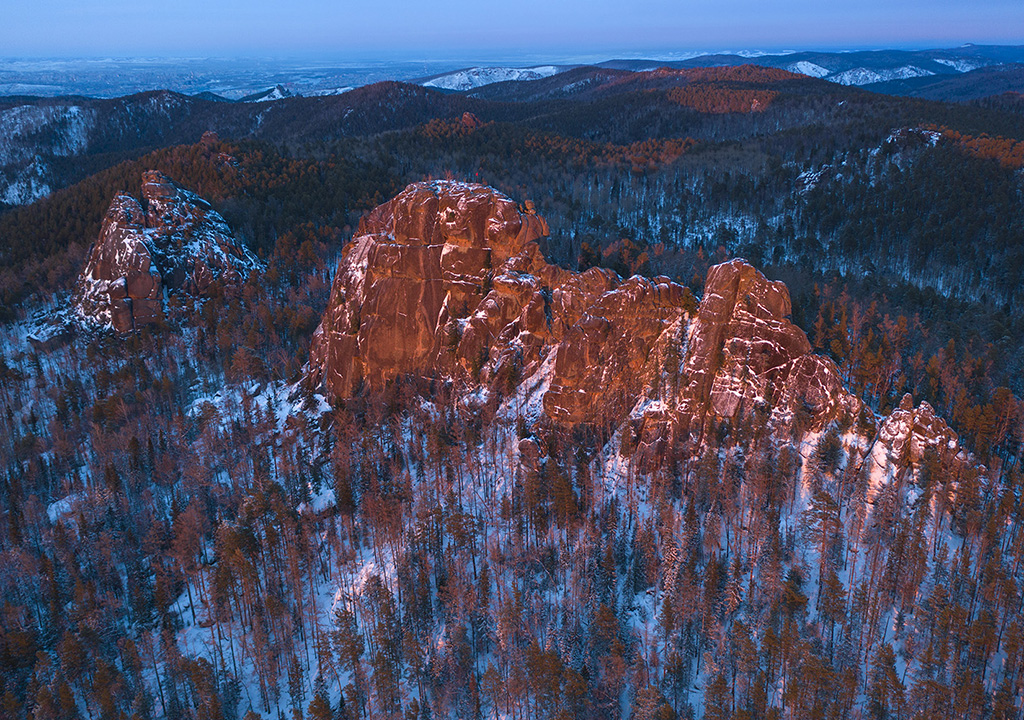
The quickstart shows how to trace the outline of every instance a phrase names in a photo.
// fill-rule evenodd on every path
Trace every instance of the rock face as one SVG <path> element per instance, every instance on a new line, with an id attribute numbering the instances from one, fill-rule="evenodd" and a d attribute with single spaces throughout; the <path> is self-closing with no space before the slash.
<path id="1" fill-rule="evenodd" d="M 488 334 L 530 296 L 530 289 L 503 275 L 505 266 L 512 257 L 529 266 L 529 256 L 539 258 L 534 241 L 547 234 L 547 225 L 536 215 L 520 212 L 515 203 L 487 187 L 450 182 L 413 184 L 391 201 L 375 209 L 363 219 L 357 237 L 347 246 L 336 276 L 327 313 L 314 338 L 310 362 L 316 376 L 336 397 L 350 397 L 363 382 L 374 389 L 400 374 L 452 370 L 457 364 L 472 365 L 489 340 Z M 482 323 L 478 310 L 491 312 L 492 317 Z"/>
<path id="2" fill-rule="evenodd" d="M 104 219 L 99 238 L 91 250 L 86 265 L 75 286 L 72 298 L 74 308 L 83 317 L 124 333 L 155 320 L 163 314 L 164 291 L 179 291 L 197 297 L 208 294 L 214 283 L 230 286 L 239 284 L 261 264 L 251 252 L 234 239 L 224 219 L 204 200 L 157 171 L 143 172 L 141 201 L 127 194 L 115 195 Z"/>
<path id="3" fill-rule="evenodd" d="M 665 278 L 649 280 L 635 275 L 619 285 L 614 278 L 608 291 L 587 302 L 587 308 L 564 334 L 556 349 L 553 379 L 543 401 L 545 411 L 553 420 L 567 422 L 615 422 L 634 405 L 649 379 L 647 366 L 655 348 L 676 341 L 673 330 L 679 328 L 684 319 L 684 299 L 689 291 Z M 650 372 L 661 372 L 655 366 Z"/>
<path id="4" fill-rule="evenodd" d="M 589 424 L 627 433 L 629 452 L 639 451 L 642 468 L 662 463 L 667 449 L 703 440 L 714 428 L 759 425 L 777 429 L 821 430 L 835 420 L 859 418 L 861 403 L 844 388 L 836 365 L 829 359 L 813 354 L 805 333 L 790 321 L 791 301 L 785 285 L 770 281 L 742 259 L 712 267 L 699 307 L 686 288 L 663 277 L 622 279 L 605 268 L 574 272 L 546 263 L 536 241 L 548 232 L 544 220 L 492 189 L 478 185 L 443 181 L 414 184 L 367 216 L 340 261 L 328 309 L 314 337 L 309 368 L 311 381 L 339 400 L 366 390 L 378 390 L 400 374 L 411 374 L 459 381 L 469 393 L 477 389 L 519 399 L 537 408 L 529 421 L 560 425 Z M 955 437 L 924 403 L 919 409 L 904 408 L 883 422 L 877 443 L 889 456 L 906 445 L 913 455 L 924 444 L 955 446 Z M 536 449 L 527 438 L 518 446 L 525 462 L 536 462 Z"/>
<path id="5" fill-rule="evenodd" d="M 768 281 L 759 271 L 739 259 L 710 268 L 703 297 L 686 334 L 679 333 L 686 348 L 668 355 L 673 360 L 665 365 L 663 388 L 656 396 L 643 397 L 631 415 L 631 436 L 640 454 L 641 466 L 649 468 L 660 463 L 667 448 L 692 440 L 700 442 L 708 432 L 725 422 L 732 425 L 767 424 L 779 430 L 791 427 L 799 415 L 810 429 L 819 429 L 841 417 L 856 417 L 861 403 L 845 390 L 833 361 L 810 353 L 811 346 L 804 332 L 790 321 L 791 305 L 788 289 L 780 282 Z"/>

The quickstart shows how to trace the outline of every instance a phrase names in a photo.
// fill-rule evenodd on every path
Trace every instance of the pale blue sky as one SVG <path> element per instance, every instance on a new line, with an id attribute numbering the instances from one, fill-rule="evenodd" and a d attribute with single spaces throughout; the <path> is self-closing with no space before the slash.
<path id="1" fill-rule="evenodd" d="M 1024 2 L 1020 0 L 730 0 L 569 0 L 473 0 L 373 0 L 366 2 L 307 0 L 272 2 L 261 0 L 4 0 L 0 5 L 0 56 L 72 56 L 207 55 L 234 56 L 329 55 L 333 57 L 464 57 L 483 54 L 508 56 L 686 50 L 815 49 L 954 46 L 967 42 L 994 44 L 1024 44 Z"/>

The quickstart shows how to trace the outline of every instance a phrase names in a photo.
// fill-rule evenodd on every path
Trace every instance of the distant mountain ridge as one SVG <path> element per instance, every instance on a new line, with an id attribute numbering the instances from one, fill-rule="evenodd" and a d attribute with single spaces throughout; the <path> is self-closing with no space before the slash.
<path id="1" fill-rule="evenodd" d="M 866 89 L 880 93 L 954 102 L 974 100 L 1007 93 L 1024 91 L 1024 63 L 1013 63 L 981 67 L 956 75 L 947 74 L 921 77 L 896 79 L 867 85 Z"/>
<path id="2" fill-rule="evenodd" d="M 423 86 L 456 91 L 464 91 L 498 82 L 521 81 L 535 80 L 552 76 L 567 69 L 569 67 L 550 65 L 520 68 L 516 67 L 475 67 L 441 75 L 420 82 Z"/>
<path id="3" fill-rule="evenodd" d="M 958 47 L 917 50 L 800 51 L 792 52 L 725 52 L 686 56 L 615 58 L 596 63 L 591 58 L 575 60 L 571 58 L 491 61 L 472 58 L 450 61 L 341 63 L 274 60 L 244 62 L 213 59 L 79 61 L 67 60 L 13 61 L 0 68 L 0 96 L 36 96 L 55 97 L 75 95 L 109 99 L 162 87 L 191 96 L 212 94 L 235 102 L 281 85 L 294 95 L 315 96 L 389 80 L 401 81 L 461 91 L 496 82 L 534 79 L 534 72 L 546 73 L 549 67 L 560 71 L 591 64 L 605 68 L 638 71 L 664 66 L 679 68 L 754 64 L 782 68 L 819 77 L 860 84 L 912 77 L 952 76 L 981 68 L 1024 62 L 1024 46 L 977 45 L 969 44 Z"/>
<path id="4" fill-rule="evenodd" d="M 879 83 L 919 78 L 946 76 L 953 77 L 982 68 L 990 68 L 1024 62 L 1024 46 L 992 46 L 967 44 L 958 48 L 927 50 L 885 50 L 842 52 L 802 52 L 752 56 L 737 54 L 711 54 L 678 61 L 638 60 L 611 60 L 597 64 L 601 68 L 641 71 L 664 66 L 676 68 L 712 67 L 752 64 L 785 69 L 847 85 L 869 86 Z"/>
<path id="5" fill-rule="evenodd" d="M 862 88 L 876 92 L 960 101 L 1024 91 L 1024 64 L 1005 64 L 1016 56 L 1024 60 L 1024 48 L 967 48 L 957 51 L 890 51 L 847 53 L 799 53 L 749 58 L 739 55 L 705 56 L 677 62 L 642 60 L 609 61 L 598 66 L 475 67 L 419 80 L 420 85 L 390 81 L 356 87 L 321 88 L 304 98 L 292 84 L 278 84 L 238 102 L 206 92 L 191 96 L 164 90 L 109 99 L 0 97 L 0 205 L 15 206 L 30 203 L 97 171 L 151 148 L 193 142 L 208 129 L 229 138 L 271 141 L 366 136 L 410 127 L 439 118 L 459 118 L 467 111 L 484 121 L 527 122 L 539 130 L 586 137 L 596 132 L 617 143 L 637 140 L 633 120 L 646 116 L 656 135 L 700 137 L 690 118 L 677 115 L 680 107 L 711 114 L 763 111 L 775 91 L 802 98 L 833 96 L 837 103 L 853 97 L 857 83 L 874 80 Z M 604 130 L 579 126 L 578 112 L 565 102 L 608 103 L 620 99 L 606 108 L 593 108 Z M 648 94 L 649 90 L 664 92 L 683 86 L 669 99 Z M 539 114 L 529 103 L 553 103 Z M 1004 129 L 997 134 L 1015 135 Z"/>

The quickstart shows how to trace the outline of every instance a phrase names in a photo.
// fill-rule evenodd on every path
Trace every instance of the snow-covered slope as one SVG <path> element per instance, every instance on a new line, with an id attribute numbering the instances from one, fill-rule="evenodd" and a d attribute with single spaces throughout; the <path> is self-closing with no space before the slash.
<path id="1" fill-rule="evenodd" d="M 986 64 L 972 60 L 956 59 L 936 58 L 935 62 L 952 68 L 958 72 L 964 73 L 969 72 L 985 65 Z"/>
<path id="2" fill-rule="evenodd" d="M 823 78 L 830 74 L 829 70 L 815 63 L 807 61 L 797 61 L 786 68 L 793 72 L 817 78 Z"/>
<path id="3" fill-rule="evenodd" d="M 828 80 L 844 85 L 853 85 L 860 86 L 878 82 L 883 82 L 894 80 L 930 76 L 936 74 L 931 71 L 909 65 L 890 69 L 872 69 L 861 67 L 851 69 L 827 77 Z"/>
<path id="4" fill-rule="evenodd" d="M 463 91 L 498 82 L 534 80 L 552 76 L 560 71 L 558 67 L 549 65 L 529 68 L 497 67 L 478 67 L 466 69 L 431 79 L 421 83 L 423 86 L 449 90 Z"/>
<path id="5" fill-rule="evenodd" d="M 51 189 L 49 164 L 47 158 L 77 156 L 86 150 L 90 131 L 95 123 L 94 113 L 77 105 L 20 105 L 0 112 L 0 202 L 15 205 L 26 204 L 49 194 Z"/>
<path id="6" fill-rule="evenodd" d="M 278 85 L 263 92 L 248 96 L 241 99 L 242 102 L 255 102 L 255 103 L 279 100 L 295 96 L 295 94 L 280 85 Z"/>
<path id="7" fill-rule="evenodd" d="M 45 150 L 55 156 L 74 156 L 84 150 L 93 120 L 91 113 L 76 105 L 60 105 L 46 106 L 22 105 L 0 112 L 0 164 L 4 165 L 36 154 L 40 149 L 40 141 L 46 137 Z"/>
<path id="8" fill-rule="evenodd" d="M 312 97 L 318 97 L 340 95 L 348 92 L 355 88 L 351 86 L 346 86 L 344 87 L 339 87 L 322 89 L 303 93 L 305 96 Z"/>
<path id="9" fill-rule="evenodd" d="M 50 194 L 51 188 L 47 180 L 47 165 L 38 155 L 27 167 L 15 173 L 6 181 L 0 180 L 0 201 L 10 205 L 18 205 L 27 204 Z"/>

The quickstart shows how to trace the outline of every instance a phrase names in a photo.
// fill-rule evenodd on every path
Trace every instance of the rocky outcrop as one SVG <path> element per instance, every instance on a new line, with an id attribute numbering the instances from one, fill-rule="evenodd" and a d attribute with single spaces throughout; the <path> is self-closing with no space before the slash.
<path id="1" fill-rule="evenodd" d="M 934 451 L 940 458 L 948 456 L 958 450 L 958 435 L 951 430 L 943 419 L 937 416 L 929 403 L 921 402 L 915 409 L 911 395 L 905 394 L 899 407 L 887 416 L 879 427 L 877 442 L 882 443 L 893 457 L 904 458 L 910 464 L 919 464 L 928 450 Z"/>
<path id="2" fill-rule="evenodd" d="M 819 427 L 846 411 L 853 417 L 859 410 L 859 402 L 845 390 L 834 363 L 827 358 L 813 354 L 805 333 L 790 321 L 791 303 L 788 291 L 783 283 L 769 281 L 757 270 L 740 259 L 710 268 L 697 317 L 692 327 L 684 374 L 688 382 L 681 395 L 683 411 L 692 426 L 699 427 L 708 419 L 730 419 L 748 414 L 759 408 L 767 410 L 780 422 L 789 419 L 798 412 L 808 413 L 813 426 Z"/>
<path id="3" fill-rule="evenodd" d="M 379 389 L 402 373 L 459 381 L 469 395 L 495 393 L 536 409 L 528 419 L 541 425 L 589 424 L 623 432 L 622 452 L 640 452 L 640 468 L 658 466 L 670 449 L 701 442 L 718 428 L 764 427 L 789 439 L 789 431 L 817 431 L 840 419 L 849 427 L 862 415 L 862 404 L 846 390 L 832 360 L 813 354 L 805 333 L 790 320 L 791 300 L 785 284 L 770 281 L 745 261 L 735 260 L 711 268 L 699 307 L 686 288 L 663 277 L 622 279 L 605 268 L 574 272 L 546 263 L 536 241 L 547 233 L 547 225 L 528 208 L 485 186 L 440 181 L 411 185 L 396 198 L 372 211 L 342 255 L 326 314 L 314 337 L 309 368 L 311 380 L 339 400 Z M 956 447 L 955 437 L 924 403 L 918 410 L 902 408 L 882 423 L 877 445 L 886 453 L 920 455 L 923 445 Z M 525 462 L 537 463 L 535 443 L 527 438 L 518 446 Z"/>
<path id="4" fill-rule="evenodd" d="M 145 242 L 146 214 L 138 200 L 128 195 L 118 195 L 113 200 L 103 222 L 99 240 L 90 253 L 88 261 L 75 289 L 73 303 L 83 316 L 111 326 L 118 331 L 129 331 L 136 325 L 154 321 L 160 314 L 162 306 L 162 287 L 161 275 L 154 263 L 150 245 Z"/>
<path id="5" fill-rule="evenodd" d="M 950 478 L 958 478 L 961 471 L 970 464 L 966 453 L 961 449 L 958 436 L 941 417 L 937 416 L 929 403 L 923 401 L 915 408 L 911 395 L 907 394 L 902 398 L 900 406 L 883 419 L 878 428 L 877 436 L 866 454 L 867 474 L 869 478 L 868 499 L 873 501 L 889 479 L 905 468 L 919 468 L 929 452 L 942 467 Z"/>
<path id="6" fill-rule="evenodd" d="M 659 349 L 661 367 L 660 390 L 641 395 L 630 417 L 628 446 L 639 452 L 640 468 L 649 469 L 663 463 L 667 449 L 691 442 L 700 443 L 710 431 L 724 424 L 734 426 L 765 425 L 778 433 L 791 430 L 798 417 L 804 424 L 800 430 L 819 429 L 843 416 L 854 418 L 860 410 L 860 402 L 845 390 L 833 361 L 811 353 L 811 347 L 804 332 L 790 321 L 791 301 L 784 283 L 768 281 L 759 271 L 740 259 L 710 268 L 699 309 L 686 331 L 676 330 L 681 348 L 671 353 L 672 344 Z"/>
<path id="7" fill-rule="evenodd" d="M 474 130 L 484 125 L 483 121 L 473 113 L 467 111 L 462 114 L 461 122 L 464 127 L 469 130 Z"/>
<path id="8" fill-rule="evenodd" d="M 615 422 L 632 407 L 650 379 L 647 368 L 656 344 L 674 342 L 675 338 L 663 337 L 670 328 L 679 327 L 684 318 L 684 299 L 689 291 L 665 278 L 648 279 L 634 276 L 595 299 L 563 336 L 556 349 L 553 380 L 543 402 L 545 411 L 553 420 L 565 422 Z M 656 365 L 650 372 L 661 372 Z"/>
<path id="9" fill-rule="evenodd" d="M 226 222 L 204 199 L 174 183 L 170 178 L 156 171 L 146 171 L 142 177 L 141 200 L 123 193 L 114 197 L 104 219 L 99 238 L 90 251 L 86 265 L 75 286 L 72 298 L 73 306 L 80 316 L 123 333 L 157 320 L 163 314 L 164 291 L 181 292 L 196 297 L 207 295 L 215 283 L 224 286 L 236 286 L 261 265 L 248 249 L 234 239 Z"/>

